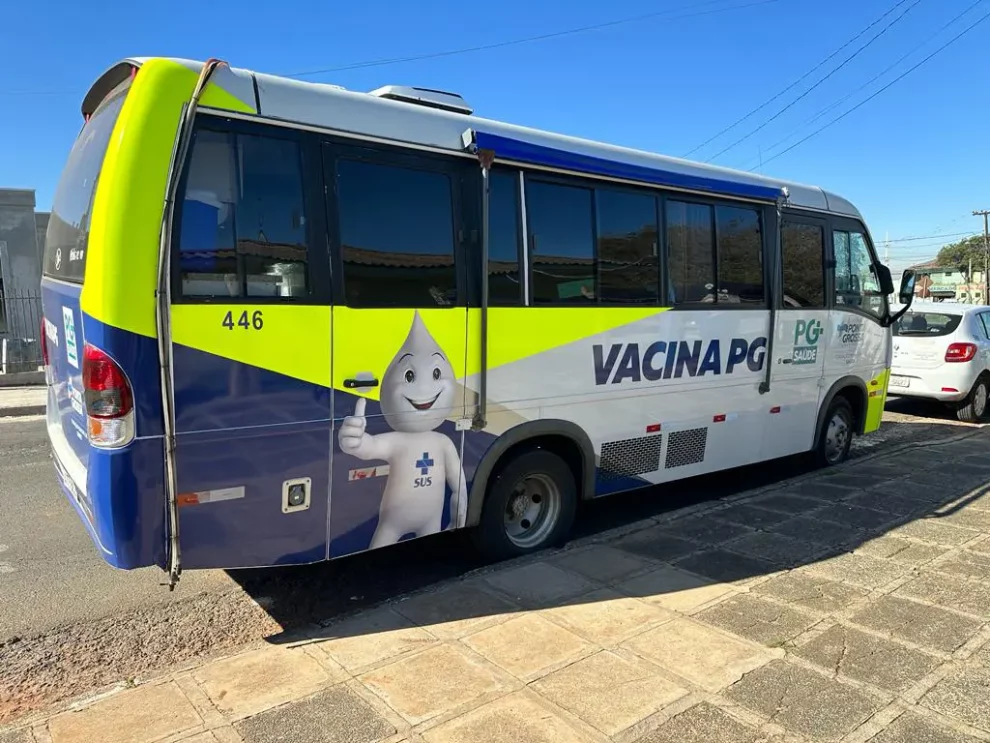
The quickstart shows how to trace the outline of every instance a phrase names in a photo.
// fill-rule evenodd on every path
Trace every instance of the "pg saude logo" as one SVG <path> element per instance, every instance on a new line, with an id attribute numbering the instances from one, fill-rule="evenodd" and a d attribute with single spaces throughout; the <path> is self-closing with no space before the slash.
<path id="1" fill-rule="evenodd" d="M 817 320 L 804 320 L 800 319 L 796 321 L 794 337 L 794 347 L 791 360 L 795 365 L 812 364 L 817 362 L 818 343 L 823 332 L 822 323 Z"/>

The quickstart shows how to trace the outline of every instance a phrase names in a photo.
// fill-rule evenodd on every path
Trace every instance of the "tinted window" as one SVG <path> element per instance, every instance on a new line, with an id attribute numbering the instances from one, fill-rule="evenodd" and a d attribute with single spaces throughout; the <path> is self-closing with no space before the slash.
<path id="1" fill-rule="evenodd" d="M 761 221 L 759 212 L 753 209 L 719 205 L 716 209 L 718 252 L 718 303 L 764 303 Z"/>
<path id="2" fill-rule="evenodd" d="M 183 297 L 299 297 L 308 294 L 308 244 L 299 147 L 294 141 L 273 138 L 199 130 L 194 138 L 178 228 L 179 268 Z"/>
<path id="3" fill-rule="evenodd" d="M 783 283 L 783 308 L 825 307 L 823 230 L 819 226 L 785 220 L 782 225 L 781 232 Z"/>
<path id="4" fill-rule="evenodd" d="M 658 297 L 658 278 L 657 245 L 658 236 L 656 198 L 647 195 L 601 189 L 597 191 L 598 295 L 601 301 L 622 304 L 656 304 Z"/>
<path id="5" fill-rule="evenodd" d="M 671 301 L 676 304 L 694 302 L 714 302 L 714 254 L 713 211 L 711 206 L 674 201 L 668 201 L 666 207 L 668 252 L 669 256 L 669 288 Z"/>
<path id="6" fill-rule="evenodd" d="M 864 233 L 859 232 L 833 231 L 833 247 L 835 258 L 835 306 L 856 307 L 879 316 L 883 313 L 883 299 Z"/>
<path id="7" fill-rule="evenodd" d="M 518 174 L 505 171 L 492 171 L 490 177 L 489 212 L 489 302 L 493 305 L 519 305 L 522 300 L 519 254 L 520 235 Z"/>
<path id="8" fill-rule="evenodd" d="M 961 315 L 942 313 L 909 311 L 892 325 L 892 334 L 896 336 L 942 336 L 950 334 L 958 328 L 962 319 Z"/>
<path id="9" fill-rule="evenodd" d="M 530 259 L 532 278 L 532 294 L 534 303 L 584 303 L 596 299 L 592 203 L 592 191 L 588 189 L 533 181 L 528 181 L 526 187 L 527 218 L 529 223 Z"/>
<path id="10" fill-rule="evenodd" d="M 455 246 L 451 180 L 446 173 L 344 159 L 337 164 L 337 202 L 346 300 L 349 306 L 400 307 L 427 307 L 456 304 L 457 298 L 454 250 Z"/>
<path id="11" fill-rule="evenodd" d="M 106 100 L 85 125 L 74 143 L 56 189 L 46 237 L 44 255 L 44 271 L 46 275 L 67 281 L 82 282 L 84 275 L 92 206 L 97 183 L 110 138 L 126 96 L 128 88 L 124 88 Z"/>

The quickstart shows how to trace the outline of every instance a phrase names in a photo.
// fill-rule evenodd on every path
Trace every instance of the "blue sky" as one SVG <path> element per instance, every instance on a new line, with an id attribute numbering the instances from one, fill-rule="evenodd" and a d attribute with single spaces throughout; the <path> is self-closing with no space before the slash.
<path id="1" fill-rule="evenodd" d="M 44 3 L 16 3 L 5 10 L 0 36 L 0 61 L 8 72 L 0 85 L 0 186 L 36 188 L 39 209 L 48 209 L 62 163 L 80 126 L 79 103 L 88 86 L 105 67 L 127 55 L 218 56 L 236 66 L 276 73 L 295 73 L 485 45 L 657 13 L 662 15 L 589 31 L 481 51 L 306 76 L 363 91 L 393 82 L 459 91 L 482 116 L 679 156 L 688 152 L 782 90 L 896 5 L 898 0 L 695 0 L 505 0 L 489 5 L 440 0 L 328 3 L 309 0 L 120 3 L 50 0 Z M 863 212 L 876 240 L 976 231 L 982 226 L 970 211 L 990 207 L 990 149 L 986 137 L 990 101 L 984 92 L 990 61 L 985 51 L 990 25 L 988 20 L 898 83 L 833 126 L 763 166 L 763 173 L 824 186 L 851 199 Z M 714 163 L 748 170 L 859 102 L 990 11 L 990 0 L 983 0 L 941 34 L 932 34 L 975 0 L 902 0 L 898 8 L 802 83 L 691 157 L 707 159 L 766 121 L 859 48 L 905 9 L 911 9 L 875 42 L 751 138 L 715 158 Z M 894 270 L 934 254 L 945 238 L 895 242 L 889 249 Z M 811 125 L 800 126 L 820 110 L 850 94 L 915 47 L 921 47 L 887 74 Z M 772 146 L 793 133 L 782 147 Z"/>

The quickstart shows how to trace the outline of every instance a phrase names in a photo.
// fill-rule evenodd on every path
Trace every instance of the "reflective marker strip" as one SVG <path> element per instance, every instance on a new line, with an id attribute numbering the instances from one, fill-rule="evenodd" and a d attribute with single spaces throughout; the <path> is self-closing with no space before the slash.
<path id="1" fill-rule="evenodd" d="M 216 502 L 244 498 L 245 496 L 245 486 L 239 486 L 237 487 L 225 488 L 221 489 L 179 494 L 177 498 L 177 503 L 180 507 L 184 506 L 195 505 L 211 502 Z"/>

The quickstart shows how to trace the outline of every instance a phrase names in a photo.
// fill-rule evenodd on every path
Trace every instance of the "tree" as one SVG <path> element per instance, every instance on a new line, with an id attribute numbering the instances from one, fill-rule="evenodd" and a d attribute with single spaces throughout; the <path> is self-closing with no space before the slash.
<path id="1" fill-rule="evenodd" d="M 963 270 L 967 270 L 971 259 L 974 271 L 978 270 L 982 271 L 984 266 L 984 255 L 985 249 L 982 235 L 976 235 L 945 246 L 940 250 L 937 256 L 938 265 L 945 267 L 957 267 Z"/>

